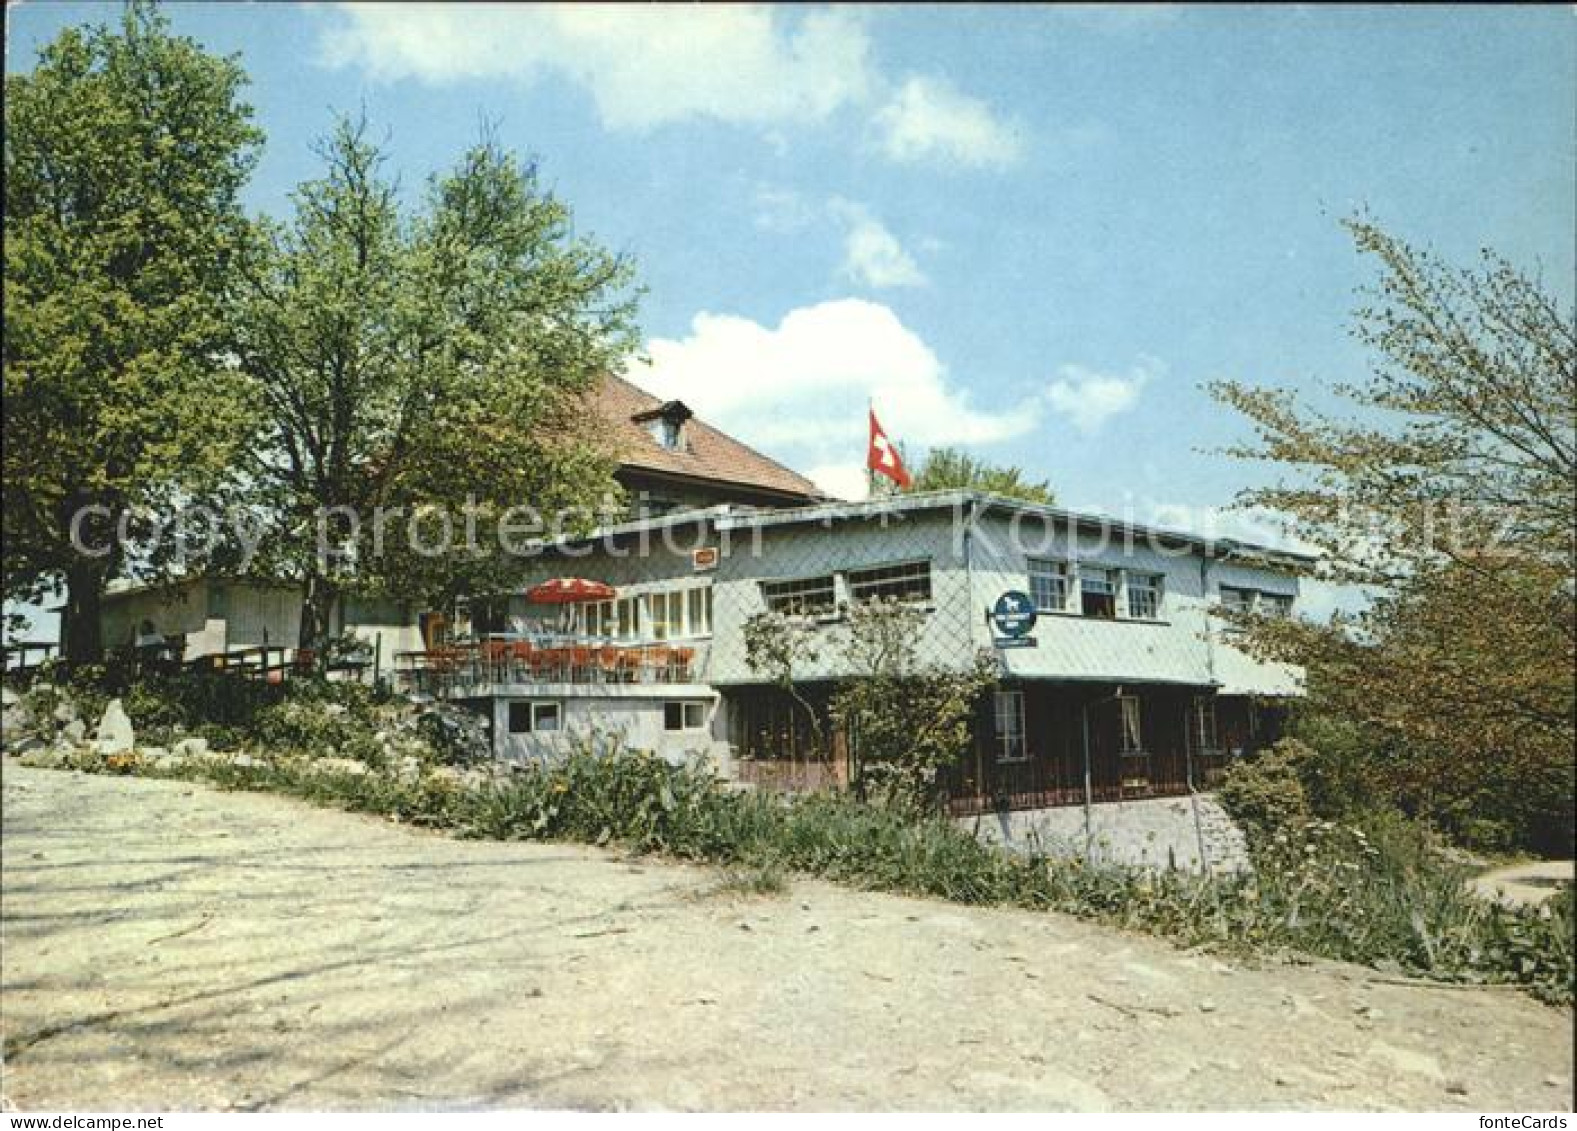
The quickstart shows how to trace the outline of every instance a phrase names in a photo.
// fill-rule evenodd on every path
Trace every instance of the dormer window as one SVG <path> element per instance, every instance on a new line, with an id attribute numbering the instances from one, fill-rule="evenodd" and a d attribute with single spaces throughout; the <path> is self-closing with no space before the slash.
<path id="1" fill-rule="evenodd" d="M 660 418 L 651 422 L 649 428 L 653 437 L 660 445 L 669 450 L 677 450 L 681 449 L 682 427 L 678 421 L 668 418 Z"/>
<path id="2" fill-rule="evenodd" d="M 683 402 L 675 400 L 664 403 L 656 408 L 637 414 L 632 419 L 644 426 L 655 442 L 666 450 L 680 452 L 687 450 L 686 423 L 693 414 Z"/>

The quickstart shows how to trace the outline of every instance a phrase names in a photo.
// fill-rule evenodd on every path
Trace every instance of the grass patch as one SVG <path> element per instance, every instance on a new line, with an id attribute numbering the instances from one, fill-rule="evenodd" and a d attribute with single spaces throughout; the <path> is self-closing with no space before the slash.
<path id="1" fill-rule="evenodd" d="M 772 862 L 758 864 L 725 866 L 716 884 L 705 891 L 708 896 L 719 896 L 768 897 L 785 895 L 789 888 L 789 876 L 782 867 Z"/>

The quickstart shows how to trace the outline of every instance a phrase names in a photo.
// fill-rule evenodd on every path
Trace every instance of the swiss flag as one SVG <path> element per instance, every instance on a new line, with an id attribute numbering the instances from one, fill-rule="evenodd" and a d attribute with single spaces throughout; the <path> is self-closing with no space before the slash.
<path id="1" fill-rule="evenodd" d="M 875 416 L 874 410 L 869 410 L 869 442 L 867 465 L 871 471 L 885 476 L 902 488 L 910 488 L 911 477 L 905 468 L 895 447 L 890 441 Z"/>

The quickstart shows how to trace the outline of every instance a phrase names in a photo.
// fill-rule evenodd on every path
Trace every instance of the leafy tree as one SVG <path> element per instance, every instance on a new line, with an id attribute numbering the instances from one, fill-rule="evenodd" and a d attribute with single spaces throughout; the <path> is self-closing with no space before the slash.
<path id="1" fill-rule="evenodd" d="M 971 743 L 971 723 L 982 695 L 999 679 L 996 663 L 989 653 L 983 652 L 967 670 L 918 663 L 915 646 L 926 614 L 911 606 L 889 600 L 859 603 L 849 607 L 844 655 L 852 674 L 833 694 L 831 714 L 851 739 L 855 788 L 862 796 L 916 812 L 934 807 L 940 800 L 939 774 L 964 756 Z"/>
<path id="2" fill-rule="evenodd" d="M 236 59 L 210 56 L 191 40 L 171 35 L 166 20 L 149 4 L 131 3 L 117 28 L 67 29 L 43 50 L 33 71 L 5 77 L 4 589 L 7 599 L 38 601 L 63 582 L 67 595 L 66 656 L 75 663 L 94 661 L 101 653 L 99 606 L 106 583 L 129 571 L 157 573 L 165 562 L 159 554 L 133 560 L 108 534 L 147 509 L 166 509 L 228 473 L 252 407 L 244 378 L 225 362 L 230 342 L 225 316 L 227 291 L 247 229 L 237 201 L 262 139 L 240 94 L 247 80 Z M 73 518 L 91 518 L 81 531 L 85 545 L 111 545 L 105 556 L 86 556 L 72 547 Z"/>
<path id="3" fill-rule="evenodd" d="M 1216 397 L 1248 415 L 1259 441 L 1233 454 L 1282 464 L 1297 474 L 1272 486 L 1245 492 L 1240 501 L 1286 513 L 1299 536 L 1321 548 L 1334 579 L 1372 586 L 1376 597 L 1366 613 L 1321 624 L 1250 620 L 1248 642 L 1259 653 L 1307 665 L 1314 707 L 1366 727 L 1385 779 L 1399 802 L 1457 825 L 1500 820 L 1521 838 L 1571 840 L 1576 591 L 1572 486 L 1577 470 L 1577 318 L 1511 265 L 1488 251 L 1476 268 L 1453 268 L 1360 219 L 1348 223 L 1360 251 L 1377 259 L 1382 275 L 1357 314 L 1356 336 L 1376 353 L 1379 364 L 1367 382 L 1338 389 L 1363 412 L 1359 424 L 1312 413 L 1288 392 L 1225 382 L 1212 386 Z"/>
<path id="4" fill-rule="evenodd" d="M 911 490 L 928 491 L 951 489 L 970 489 L 990 492 L 1035 503 L 1050 505 L 1055 504 L 1055 495 L 1048 482 L 1027 480 L 1019 467 L 997 466 L 975 458 L 956 448 L 941 447 L 931 449 L 914 475 Z"/>
<path id="5" fill-rule="evenodd" d="M 539 187 L 535 174 L 485 136 L 451 171 L 431 180 L 417 210 L 407 216 L 363 123 L 343 120 L 320 149 L 325 173 L 297 189 L 292 224 L 264 228 L 262 264 L 250 274 L 244 309 L 243 366 L 261 385 L 267 412 L 267 431 L 250 468 L 261 507 L 277 532 L 274 558 L 259 565 L 303 578 L 305 601 L 300 646 L 322 649 L 337 599 L 350 588 L 424 597 L 436 605 L 459 593 L 505 586 L 519 575 L 524 544 L 539 514 L 538 535 L 555 529 L 547 516 L 582 507 L 581 529 L 616 491 L 609 458 L 581 399 L 634 348 L 631 264 L 572 233 L 569 208 Z"/>

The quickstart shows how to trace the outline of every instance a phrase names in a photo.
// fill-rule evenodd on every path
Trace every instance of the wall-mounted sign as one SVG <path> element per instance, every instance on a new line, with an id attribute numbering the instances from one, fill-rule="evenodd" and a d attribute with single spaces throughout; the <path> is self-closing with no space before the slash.
<path id="1" fill-rule="evenodd" d="M 991 623 L 998 637 L 997 646 L 1033 646 L 1034 642 L 1028 635 L 1037 622 L 1037 613 L 1033 600 L 1021 591 L 1008 591 L 999 596 L 990 613 Z"/>
<path id="2" fill-rule="evenodd" d="M 715 569 L 719 559 L 719 550 L 715 547 L 696 548 L 692 552 L 692 563 L 694 571 L 705 571 Z"/>

